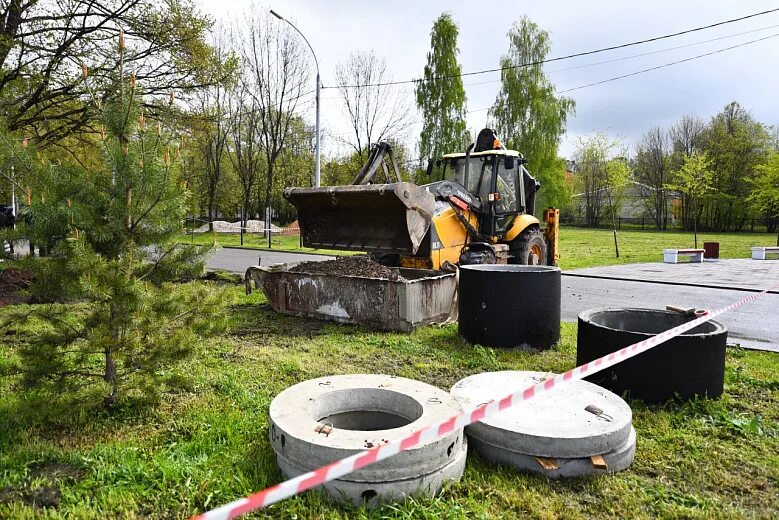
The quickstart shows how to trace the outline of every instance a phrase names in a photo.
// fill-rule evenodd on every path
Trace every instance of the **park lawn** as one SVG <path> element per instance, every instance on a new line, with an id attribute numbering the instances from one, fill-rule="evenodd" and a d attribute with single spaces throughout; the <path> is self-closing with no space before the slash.
<path id="1" fill-rule="evenodd" d="M 694 248 L 694 236 L 692 232 L 624 230 L 617 232 L 620 255 L 618 260 L 615 255 L 614 239 L 612 230 L 569 227 L 562 225 L 559 232 L 560 254 L 560 268 L 569 269 L 625 263 L 662 262 L 664 248 Z M 764 233 L 706 233 L 698 232 L 698 247 L 703 249 L 703 242 L 720 242 L 720 258 L 751 258 L 751 246 L 772 246 L 777 244 L 777 235 Z"/>
<path id="2" fill-rule="evenodd" d="M 268 406 L 273 397 L 288 386 L 307 379 L 334 374 L 362 372 L 386 373 L 422 380 L 447 390 L 458 379 L 484 370 L 525 369 L 561 372 L 575 365 L 576 324 L 562 323 L 562 341 L 550 351 L 534 353 L 469 346 L 458 337 L 456 325 L 423 327 L 410 334 L 373 332 L 356 326 L 339 325 L 280 315 L 272 311 L 259 291 L 247 297 L 240 286 L 227 285 L 222 301 L 233 319 L 228 333 L 200 344 L 194 357 L 171 371 L 189 379 L 179 391 L 167 393 L 161 403 L 149 405 L 132 396 L 112 412 L 81 413 L 53 402 L 31 409 L 13 374 L 0 379 L 0 518 L 182 518 L 241 497 L 281 480 L 268 439 Z M 772 518 L 779 509 L 779 355 L 728 348 L 726 388 L 723 398 L 649 407 L 632 401 L 638 444 L 635 462 L 629 470 L 615 475 L 556 481 L 521 474 L 510 468 L 489 466 L 471 452 L 464 478 L 435 499 L 420 499 L 371 511 L 336 507 L 314 492 L 276 504 L 254 518 L 340 519 L 603 518 Z M 36 331 L 34 327 L 5 330 L 0 350 L 0 374 L 14 362 L 12 346 Z M 0 308 L 0 318 L 24 306 Z"/>
<path id="3" fill-rule="evenodd" d="M 562 225 L 559 232 L 560 268 L 569 269 L 625 263 L 662 262 L 662 249 L 667 248 L 694 248 L 694 236 L 691 232 L 671 231 L 662 232 L 656 231 L 626 230 L 618 231 L 620 258 L 616 259 L 613 234 L 611 230 L 573 227 Z M 776 234 L 758 233 L 698 233 L 698 246 L 702 248 L 704 241 L 720 242 L 720 258 L 751 258 L 751 246 L 776 246 L 777 238 Z M 311 252 L 340 255 L 357 254 L 353 252 L 314 249 L 300 247 L 299 236 L 273 236 L 272 241 L 272 249 L 301 252 Z M 205 234 L 184 237 L 182 241 L 204 244 L 216 243 L 221 246 L 239 246 L 240 236 L 232 234 L 203 233 Z M 267 248 L 267 241 L 261 235 L 248 235 L 244 236 L 244 246 L 252 248 Z"/>

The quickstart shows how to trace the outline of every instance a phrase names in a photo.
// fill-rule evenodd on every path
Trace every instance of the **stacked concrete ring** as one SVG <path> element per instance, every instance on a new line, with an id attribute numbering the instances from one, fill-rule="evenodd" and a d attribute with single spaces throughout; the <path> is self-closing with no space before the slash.
<path id="1" fill-rule="evenodd" d="M 273 400 L 270 407 L 270 440 L 277 457 L 277 462 L 285 477 L 291 478 L 389 441 L 403 438 L 428 425 L 443 421 L 463 411 L 458 401 L 447 392 L 425 383 L 395 376 L 370 374 L 355 374 L 319 378 L 303 382 L 286 389 Z M 461 429 L 432 442 L 421 444 L 324 485 L 325 492 L 336 501 L 371 506 L 390 501 L 400 501 L 411 495 L 435 495 L 446 482 L 459 479 L 464 471 L 467 446 Z"/>

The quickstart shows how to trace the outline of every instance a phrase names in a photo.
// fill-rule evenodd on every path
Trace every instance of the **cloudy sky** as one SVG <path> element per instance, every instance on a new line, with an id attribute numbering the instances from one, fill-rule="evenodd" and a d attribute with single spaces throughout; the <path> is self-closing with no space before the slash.
<path id="1" fill-rule="evenodd" d="M 479 2 L 333 0 L 329 1 L 275 0 L 268 4 L 247 0 L 198 0 L 204 11 L 218 20 L 237 20 L 249 9 L 273 9 L 290 20 L 304 33 L 317 53 L 324 86 L 335 85 L 335 67 L 355 51 L 371 51 L 385 58 L 394 80 L 419 78 L 425 64 L 433 21 L 444 11 L 450 11 L 459 27 L 460 61 L 464 72 L 496 68 L 508 45 L 506 35 L 513 22 L 526 15 L 550 33 L 552 42 L 549 58 L 665 35 L 779 7 L 765 2 L 746 0 L 735 2 L 659 0 L 640 2 L 611 1 Z M 561 146 L 561 155 L 571 155 L 578 136 L 601 131 L 624 138 L 629 147 L 651 126 L 667 127 L 684 114 L 693 113 L 708 118 L 733 99 L 739 101 L 758 119 L 773 126 L 779 123 L 779 105 L 776 94 L 779 83 L 779 35 L 779 16 L 777 12 L 703 31 L 624 49 L 547 64 L 546 68 L 558 92 L 766 37 L 771 38 L 731 50 L 643 74 L 570 92 L 578 107 Z M 465 77 L 469 128 L 476 132 L 485 125 L 487 111 L 499 88 L 499 72 Z M 350 130 L 336 89 L 325 89 L 322 95 L 322 126 L 330 135 L 342 135 Z M 419 130 L 419 125 L 410 130 L 409 145 L 415 143 Z M 338 147 L 330 140 L 324 153 L 337 153 Z M 412 103 L 412 86 L 399 87 Z"/>

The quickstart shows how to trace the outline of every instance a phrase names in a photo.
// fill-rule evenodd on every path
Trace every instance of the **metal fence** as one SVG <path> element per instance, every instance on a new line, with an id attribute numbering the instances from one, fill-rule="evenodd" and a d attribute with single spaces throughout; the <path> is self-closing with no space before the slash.
<path id="1" fill-rule="evenodd" d="M 721 230 L 710 229 L 704 223 L 698 222 L 698 231 L 735 232 L 770 233 L 776 233 L 777 229 L 768 227 L 764 219 L 755 218 L 741 220 L 732 228 Z M 658 230 L 655 220 L 649 217 L 620 217 L 615 221 L 617 229 L 654 231 Z M 592 226 L 585 216 L 560 216 L 560 223 L 568 226 L 612 229 L 611 219 L 606 217 L 600 219 L 597 226 Z M 680 219 L 668 220 L 664 230 L 683 231 L 693 231 L 693 223 L 691 219 L 684 220 Z"/>

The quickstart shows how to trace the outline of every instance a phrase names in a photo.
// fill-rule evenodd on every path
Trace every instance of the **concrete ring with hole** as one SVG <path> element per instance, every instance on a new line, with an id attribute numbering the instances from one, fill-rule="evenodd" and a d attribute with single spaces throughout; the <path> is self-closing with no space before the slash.
<path id="1" fill-rule="evenodd" d="M 406 437 L 426 426 L 446 420 L 463 411 L 458 401 L 447 392 L 422 382 L 395 376 L 371 374 L 354 374 L 326 377 L 305 381 L 288 388 L 276 396 L 270 406 L 270 440 L 282 472 L 289 478 L 381 444 Z M 446 480 L 458 479 L 464 470 L 466 445 L 462 430 L 456 430 L 434 442 L 424 443 L 347 475 L 324 488 L 335 499 L 348 498 L 355 503 L 368 503 L 401 498 L 417 490 L 421 493 L 434 494 Z"/>

